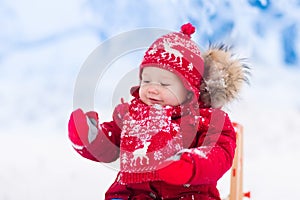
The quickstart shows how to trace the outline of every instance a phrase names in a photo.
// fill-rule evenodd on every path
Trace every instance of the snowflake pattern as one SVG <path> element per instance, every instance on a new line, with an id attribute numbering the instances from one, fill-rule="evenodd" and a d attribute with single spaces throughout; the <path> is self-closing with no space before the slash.
<path id="1" fill-rule="evenodd" d="M 128 157 L 126 153 L 124 153 L 123 155 L 122 153 L 121 159 L 121 163 L 125 165 L 126 164 L 129 162 Z"/>
<path id="2" fill-rule="evenodd" d="M 154 55 L 157 51 L 157 49 L 152 49 L 148 51 L 149 55 Z"/>
<path id="3" fill-rule="evenodd" d="M 154 154 L 154 159 L 156 160 L 160 160 L 164 157 L 163 156 L 161 151 L 155 151 Z"/>
<path id="4" fill-rule="evenodd" d="M 193 64 L 191 63 L 187 66 L 190 72 L 191 71 L 193 70 Z"/>
<path id="5" fill-rule="evenodd" d="M 182 150 L 182 146 L 179 144 L 175 144 L 175 149 L 178 151 Z"/>

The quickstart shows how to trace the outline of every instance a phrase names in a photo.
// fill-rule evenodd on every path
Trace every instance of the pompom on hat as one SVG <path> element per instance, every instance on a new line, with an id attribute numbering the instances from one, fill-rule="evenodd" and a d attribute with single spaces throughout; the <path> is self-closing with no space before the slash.
<path id="1" fill-rule="evenodd" d="M 140 66 L 140 76 L 144 67 L 150 66 L 165 69 L 176 74 L 181 80 L 186 88 L 192 92 L 197 100 L 200 94 L 200 84 L 202 79 L 202 75 L 204 71 L 204 62 L 201 56 L 200 48 L 198 46 L 195 42 L 191 40 L 191 35 L 195 32 L 195 28 L 190 22 L 181 26 L 181 32 L 173 32 L 162 36 L 155 41 L 154 42 L 145 53 L 144 57 Z"/>

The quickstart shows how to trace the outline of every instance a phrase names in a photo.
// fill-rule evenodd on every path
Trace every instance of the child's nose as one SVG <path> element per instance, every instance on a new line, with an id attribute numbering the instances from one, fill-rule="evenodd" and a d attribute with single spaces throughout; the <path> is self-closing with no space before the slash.
<path id="1" fill-rule="evenodd" d="M 159 87 L 155 84 L 151 84 L 153 85 L 149 86 L 147 92 L 151 94 L 158 94 L 158 88 L 156 87 Z"/>

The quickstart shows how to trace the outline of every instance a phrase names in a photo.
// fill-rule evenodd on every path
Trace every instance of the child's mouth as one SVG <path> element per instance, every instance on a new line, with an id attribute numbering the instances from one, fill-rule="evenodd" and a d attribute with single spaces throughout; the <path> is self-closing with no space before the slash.
<path id="1" fill-rule="evenodd" d="M 157 99 L 151 98 L 149 98 L 149 99 L 152 105 L 153 104 L 159 104 L 163 101 Z"/>

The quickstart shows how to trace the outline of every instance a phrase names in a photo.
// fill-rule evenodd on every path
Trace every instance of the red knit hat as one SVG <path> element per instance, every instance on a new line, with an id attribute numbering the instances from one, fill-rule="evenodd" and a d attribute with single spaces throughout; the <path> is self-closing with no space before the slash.
<path id="1" fill-rule="evenodd" d="M 181 32 L 174 32 L 164 35 L 156 40 L 149 48 L 145 53 L 143 60 L 140 66 L 140 76 L 144 67 L 151 66 L 162 68 L 174 73 L 181 79 L 184 85 L 188 90 L 192 91 L 196 100 L 198 100 L 200 91 L 200 84 L 202 79 L 202 75 L 204 70 L 204 62 L 201 56 L 200 49 L 196 43 L 191 40 L 191 34 L 195 33 L 195 28 L 190 22 L 181 26 Z"/>

